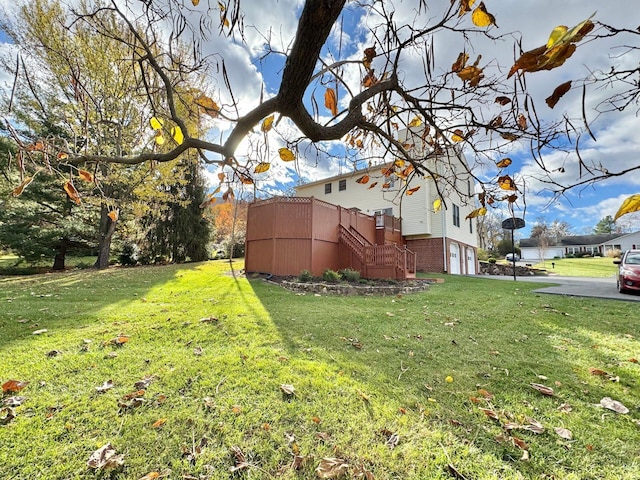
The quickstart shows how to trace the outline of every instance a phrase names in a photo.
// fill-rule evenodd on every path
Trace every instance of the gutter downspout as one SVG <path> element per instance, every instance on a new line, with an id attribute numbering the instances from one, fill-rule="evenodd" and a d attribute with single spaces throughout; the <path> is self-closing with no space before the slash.
<path id="1" fill-rule="evenodd" d="M 448 264 L 447 259 L 448 253 L 447 249 L 446 234 L 447 234 L 446 229 L 446 209 L 442 208 L 442 218 L 443 240 L 443 251 L 444 269 L 444 273 L 448 273 Z"/>

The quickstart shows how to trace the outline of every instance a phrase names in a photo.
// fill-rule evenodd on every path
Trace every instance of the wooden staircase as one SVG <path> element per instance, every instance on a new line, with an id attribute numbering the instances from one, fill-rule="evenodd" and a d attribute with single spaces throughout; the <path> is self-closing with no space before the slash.
<path id="1" fill-rule="evenodd" d="M 353 227 L 348 228 L 340 223 L 339 228 L 339 241 L 345 245 L 363 265 L 363 269 L 361 273 L 364 278 L 393 278 L 399 280 L 403 280 L 416 277 L 416 254 L 405 247 L 401 248 L 394 244 L 380 245 L 375 245 L 370 242 Z"/>

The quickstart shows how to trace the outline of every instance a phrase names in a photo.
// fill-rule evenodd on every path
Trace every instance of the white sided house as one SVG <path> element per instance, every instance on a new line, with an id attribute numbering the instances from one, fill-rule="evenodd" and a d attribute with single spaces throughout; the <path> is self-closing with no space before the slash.
<path id="1" fill-rule="evenodd" d="M 443 178 L 454 179 L 455 185 L 440 180 L 440 190 L 443 195 L 442 208 L 436 210 L 433 202 L 440 197 L 434 179 L 410 174 L 405 182 L 402 172 L 404 165 L 394 167 L 393 162 L 378 165 L 306 184 L 296 187 L 296 195 L 300 197 L 312 197 L 347 208 L 355 208 L 368 215 L 383 213 L 401 219 L 401 232 L 408 249 L 416 253 L 416 270 L 428 272 L 447 272 L 451 274 L 477 274 L 477 220 L 464 218 L 477 207 L 474 201 L 474 184 L 463 155 L 458 149 L 451 148 L 448 152 L 437 154 L 432 152 L 427 154 L 423 161 L 434 172 L 438 172 Z"/>
<path id="2" fill-rule="evenodd" d="M 608 251 L 617 250 L 622 252 L 632 249 L 640 249 L 640 231 L 627 234 L 601 234 L 578 236 L 568 236 L 546 242 L 549 244 L 541 243 L 539 238 L 529 238 L 520 240 L 521 260 L 538 260 L 558 258 L 563 258 L 567 256 L 606 255 Z"/>

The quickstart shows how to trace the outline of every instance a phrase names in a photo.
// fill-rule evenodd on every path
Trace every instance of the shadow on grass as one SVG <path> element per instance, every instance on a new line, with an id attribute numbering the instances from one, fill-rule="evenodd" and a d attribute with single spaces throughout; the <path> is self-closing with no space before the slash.
<path id="1" fill-rule="evenodd" d="M 0 303 L 2 304 L 0 316 L 0 349 L 13 342 L 31 337 L 33 331 L 45 329 L 57 331 L 68 330 L 82 327 L 99 312 L 109 308 L 124 308 L 131 302 L 138 301 L 156 286 L 174 280 L 180 271 L 198 268 L 198 263 L 161 266 L 153 266 L 118 268 L 113 267 L 105 270 L 82 270 L 0 278 Z"/>

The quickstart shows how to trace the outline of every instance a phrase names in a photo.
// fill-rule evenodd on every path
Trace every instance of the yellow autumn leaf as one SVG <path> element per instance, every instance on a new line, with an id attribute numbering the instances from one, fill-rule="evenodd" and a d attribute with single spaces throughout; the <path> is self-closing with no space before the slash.
<path id="1" fill-rule="evenodd" d="M 616 213 L 614 217 L 614 221 L 620 217 L 626 214 L 635 212 L 640 211 L 640 194 L 635 194 L 624 200 L 624 201 Z"/>
<path id="2" fill-rule="evenodd" d="M 546 46 L 547 48 L 551 48 L 557 41 L 565 35 L 568 30 L 568 26 L 561 25 L 554 28 L 550 35 Z"/>
<path id="3" fill-rule="evenodd" d="M 468 214 L 465 218 L 466 219 L 470 219 L 475 218 L 479 216 L 483 216 L 487 214 L 487 210 L 485 207 L 481 207 L 474 210 Z"/>
<path id="4" fill-rule="evenodd" d="M 171 129 L 171 135 L 174 140 L 178 145 L 182 144 L 184 140 L 184 136 L 182 131 L 180 127 L 176 126 Z"/>
<path id="5" fill-rule="evenodd" d="M 266 133 L 267 132 L 271 130 L 274 120 L 274 115 L 272 114 L 263 120 L 261 127 L 261 130 Z"/>
<path id="6" fill-rule="evenodd" d="M 439 212 L 441 209 L 442 205 L 442 201 L 440 198 L 436 198 L 438 199 L 434 200 L 433 205 L 434 212 Z"/>
<path id="7" fill-rule="evenodd" d="M 509 158 L 504 158 L 496 163 L 496 166 L 499 168 L 505 168 L 512 164 L 512 160 Z"/>
<path id="8" fill-rule="evenodd" d="M 209 97 L 205 95 L 201 95 L 195 99 L 195 103 L 200 107 L 200 111 L 214 118 L 218 117 L 220 110 L 220 108 L 214 100 Z"/>
<path id="9" fill-rule="evenodd" d="M 258 164 L 257 164 L 254 170 L 254 173 L 263 173 L 269 170 L 271 165 L 270 163 L 266 162 L 262 162 Z"/>
<path id="10" fill-rule="evenodd" d="M 422 125 L 423 123 L 422 119 L 417 116 L 416 116 L 409 122 L 408 127 L 418 127 Z"/>
<path id="11" fill-rule="evenodd" d="M 329 109 L 334 117 L 338 115 L 337 101 L 337 97 L 336 92 L 333 88 L 327 88 L 324 95 L 325 107 Z"/>
<path id="12" fill-rule="evenodd" d="M 150 120 L 150 125 L 152 129 L 156 130 L 160 130 L 162 127 L 164 122 L 163 121 L 163 120 L 156 117 L 152 117 Z"/>
<path id="13" fill-rule="evenodd" d="M 282 160 L 287 162 L 296 160 L 295 159 L 295 155 L 290 149 L 286 148 L 283 147 L 278 150 L 281 161 Z"/>
<path id="14" fill-rule="evenodd" d="M 458 129 L 456 129 L 453 134 L 452 137 L 452 141 L 458 143 L 456 142 L 460 142 L 464 141 L 464 134 L 462 130 Z"/>
<path id="15" fill-rule="evenodd" d="M 472 12 L 472 20 L 474 24 L 479 27 L 485 27 L 491 25 L 495 25 L 495 17 L 487 11 L 483 1 L 481 2 L 477 8 Z"/>
<path id="16" fill-rule="evenodd" d="M 513 190 L 513 191 L 517 190 L 515 183 L 511 177 L 507 175 L 505 175 L 498 178 L 498 184 L 501 189 L 506 190 Z"/>

